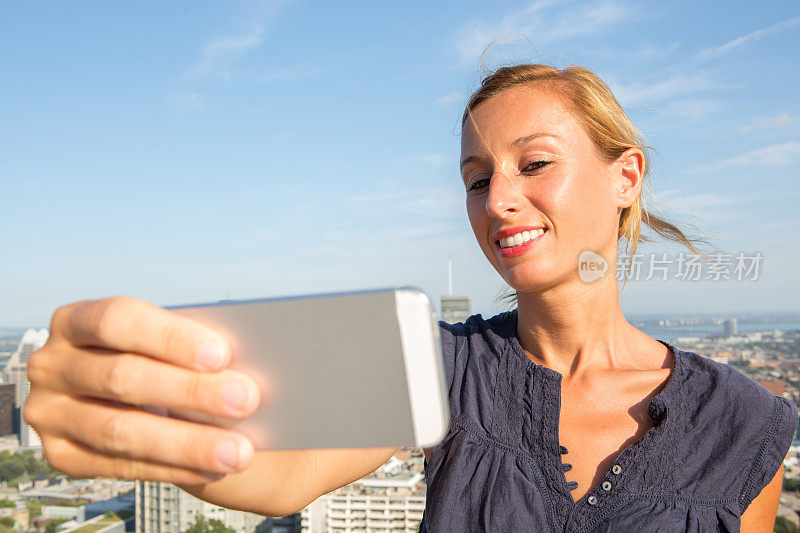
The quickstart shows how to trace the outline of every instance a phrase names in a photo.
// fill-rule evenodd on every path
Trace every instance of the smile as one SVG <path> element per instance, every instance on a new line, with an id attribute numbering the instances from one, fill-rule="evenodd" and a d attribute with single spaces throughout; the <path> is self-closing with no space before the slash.
<path id="1" fill-rule="evenodd" d="M 500 239 L 495 243 L 504 249 L 522 245 L 544 234 L 545 230 L 543 228 L 531 231 L 525 231 Z"/>
<path id="2" fill-rule="evenodd" d="M 520 231 L 508 236 L 495 240 L 495 243 L 498 247 L 498 251 L 501 256 L 507 258 L 512 258 L 520 256 L 524 254 L 534 246 L 541 238 L 546 231 L 543 227 L 535 229 Z"/>

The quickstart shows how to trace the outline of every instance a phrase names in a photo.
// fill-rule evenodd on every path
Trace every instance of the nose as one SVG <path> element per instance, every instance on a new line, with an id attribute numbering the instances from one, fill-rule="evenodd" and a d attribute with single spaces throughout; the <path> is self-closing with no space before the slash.
<path id="1" fill-rule="evenodd" d="M 496 218 L 504 218 L 511 214 L 518 212 L 521 198 L 517 183 L 510 177 L 501 172 L 496 172 L 491 176 L 488 194 L 486 202 L 486 210 L 489 215 Z"/>

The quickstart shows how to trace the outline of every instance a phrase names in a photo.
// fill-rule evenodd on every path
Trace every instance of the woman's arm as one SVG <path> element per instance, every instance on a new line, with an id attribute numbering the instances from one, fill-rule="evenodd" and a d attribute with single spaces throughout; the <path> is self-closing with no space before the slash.
<path id="1" fill-rule="evenodd" d="M 784 469 L 782 464 L 770 482 L 749 505 L 741 517 L 741 533 L 770 533 L 774 531 L 774 527 L 782 486 Z"/>
<path id="2" fill-rule="evenodd" d="M 199 485 L 179 485 L 182 489 L 199 498 L 221 506 L 273 517 L 283 516 L 299 511 L 321 496 L 357 480 L 374 471 L 381 466 L 396 452 L 397 448 L 355 448 L 351 449 L 333 449 L 266 451 L 257 451 L 252 462 L 246 470 L 228 475 L 217 481 Z"/>

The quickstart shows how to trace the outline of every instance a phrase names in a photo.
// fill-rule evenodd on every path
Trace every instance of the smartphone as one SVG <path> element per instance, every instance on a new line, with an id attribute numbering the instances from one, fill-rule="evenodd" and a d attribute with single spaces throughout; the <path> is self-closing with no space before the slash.
<path id="1" fill-rule="evenodd" d="M 210 303 L 166 307 L 171 311 L 187 316 L 212 328 L 228 339 L 233 356 L 230 368 L 249 374 L 259 384 L 264 400 L 256 412 L 246 419 L 234 420 L 192 412 L 170 410 L 168 415 L 218 425 L 239 431 L 251 439 L 256 449 L 301 449 L 392 446 L 428 447 L 439 443 L 446 434 L 450 420 L 437 321 L 426 294 L 414 288 L 392 288 L 366 291 Z"/>

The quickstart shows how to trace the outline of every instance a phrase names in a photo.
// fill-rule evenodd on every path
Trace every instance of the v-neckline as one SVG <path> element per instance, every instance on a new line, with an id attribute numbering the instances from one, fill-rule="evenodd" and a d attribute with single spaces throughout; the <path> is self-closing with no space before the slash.
<path id="1" fill-rule="evenodd" d="M 510 340 L 513 352 L 533 368 L 535 376 L 537 372 L 554 384 L 554 392 L 547 398 L 552 414 L 546 421 L 554 420 L 555 427 L 541 435 L 546 439 L 548 435 L 554 436 L 554 442 L 548 442 L 543 455 L 548 462 L 548 470 L 558 473 L 554 476 L 560 493 L 567 501 L 570 514 L 579 506 L 586 505 L 590 497 L 605 496 L 606 492 L 602 490 L 603 483 L 611 478 L 625 478 L 614 473 L 613 466 L 607 470 L 602 479 L 577 501 L 573 499 L 562 465 L 561 455 L 560 432 L 561 382 L 563 376 L 560 372 L 532 361 L 520 344 L 517 332 L 517 311 L 510 311 Z M 681 351 L 666 341 L 655 339 L 670 350 L 673 355 L 673 365 L 669 378 L 660 392 L 650 400 L 648 414 L 654 425 L 637 441 L 624 448 L 616 457 L 612 465 L 620 465 L 625 473 L 628 469 L 624 465 L 631 457 L 641 452 L 646 452 L 660 437 L 666 431 L 669 400 L 674 397 L 673 392 L 679 385 L 678 375 L 682 370 Z"/>

